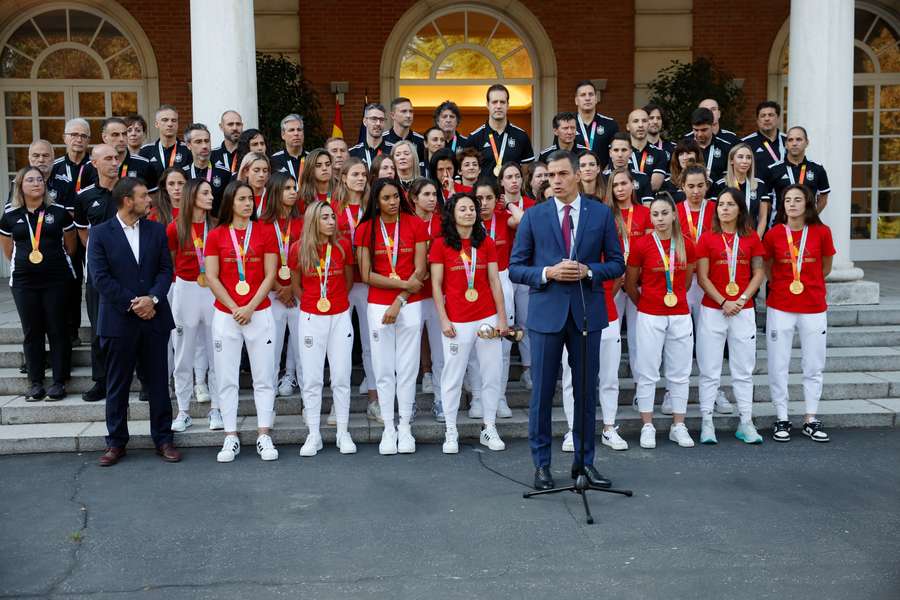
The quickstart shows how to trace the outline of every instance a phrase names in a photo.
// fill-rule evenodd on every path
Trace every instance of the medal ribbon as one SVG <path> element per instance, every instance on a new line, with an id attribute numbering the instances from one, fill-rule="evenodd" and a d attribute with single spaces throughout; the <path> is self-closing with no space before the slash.
<path id="1" fill-rule="evenodd" d="M 236 149 L 234 153 L 233 153 L 230 170 L 232 174 L 236 173 L 237 167 L 237 153 Z"/>
<path id="2" fill-rule="evenodd" d="M 385 246 L 389 253 L 389 257 L 392 273 L 396 273 L 396 269 L 399 247 L 399 224 L 400 220 L 399 215 L 395 224 L 393 239 L 388 235 L 385 225 L 382 219 L 379 219 L 380 228 Z"/>
<path id="3" fill-rule="evenodd" d="M 702 234 L 703 222 L 706 210 L 707 200 L 705 199 L 701 201 L 701 202 L 696 229 L 693 222 L 692 212 L 689 206 L 685 202 L 685 213 L 692 235 L 693 241 L 698 242 L 701 234 Z"/>
<path id="4" fill-rule="evenodd" d="M 498 152 L 496 143 L 493 132 L 489 130 L 488 136 L 495 162 L 498 167 L 502 165 L 507 143 L 508 134 L 504 133 L 501 139 L 501 147 L 499 152 Z"/>
<path id="5" fill-rule="evenodd" d="M 357 214 L 355 219 L 349 206 L 345 207 L 345 214 L 346 214 L 351 235 L 350 236 L 352 245 L 355 246 L 355 231 L 361 217 L 362 213 L 362 205 L 360 204 L 357 209 Z"/>
<path id="6" fill-rule="evenodd" d="M 735 232 L 731 248 L 729 245 L 724 234 L 722 234 L 723 243 L 725 247 L 727 263 L 729 278 L 729 282 L 736 282 L 737 261 L 739 252 L 739 236 L 737 232 Z"/>
<path id="7" fill-rule="evenodd" d="M 644 172 L 646 161 L 648 154 L 648 152 L 646 147 L 642 153 L 642 155 L 639 168 L 640 172 Z"/>
<path id="8" fill-rule="evenodd" d="M 801 166 L 800 170 L 799 181 L 800 185 L 804 184 L 806 176 L 807 164 L 804 162 Z M 789 163 L 786 170 L 791 184 L 797 183 L 793 174 L 792 166 Z"/>
<path id="9" fill-rule="evenodd" d="M 709 155 L 708 153 L 706 169 L 707 167 L 707 176 L 709 177 L 711 173 L 715 152 L 715 144 L 711 142 L 708 147 Z"/>
<path id="10" fill-rule="evenodd" d="M 120 174 L 120 178 L 125 178 L 127 175 L 128 171 L 127 162 L 128 158 L 126 157 L 123 161 L 121 167 Z"/>
<path id="11" fill-rule="evenodd" d="M 460 252 L 460 257 L 463 263 L 467 280 L 468 289 L 474 289 L 475 276 L 477 265 L 477 249 L 473 246 L 471 249 L 471 262 L 463 249 Z"/>
<path id="12" fill-rule="evenodd" d="M 768 140 L 767 140 L 763 142 L 763 145 L 766 149 L 773 160 L 774 162 L 778 162 L 779 158 L 772 148 Z"/>
<path id="13" fill-rule="evenodd" d="M 204 224 L 203 238 L 201 239 L 194 234 L 193 224 L 191 228 L 191 233 L 196 256 L 198 261 L 199 269 L 200 274 L 205 274 L 205 246 L 208 230 L 208 223 L 205 219 Z"/>
<path id="14" fill-rule="evenodd" d="M 236 257 L 236 263 L 239 280 L 242 282 L 246 280 L 245 271 L 245 266 L 244 261 L 248 251 L 252 231 L 253 223 L 252 221 L 248 223 L 242 248 L 238 243 L 233 225 L 229 225 L 229 231 Z"/>
<path id="15" fill-rule="evenodd" d="M 213 169 L 211 163 L 207 168 L 207 172 L 205 178 L 207 182 L 211 182 Z M 194 164 L 192 163 L 190 167 L 191 179 L 197 179 Z"/>
<path id="16" fill-rule="evenodd" d="M 633 219 L 634 211 L 634 207 L 633 207 L 627 211 L 629 211 L 625 226 L 625 231 L 622 239 L 624 248 L 624 253 L 626 260 L 630 250 L 630 239 Z"/>
<path id="17" fill-rule="evenodd" d="M 672 269 L 675 264 L 675 246 L 674 241 L 670 239 L 670 245 L 669 254 L 667 257 L 666 255 L 656 231 L 652 235 L 659 253 L 662 259 L 665 272 L 665 276 L 667 291 L 669 294 L 673 293 L 673 282 Z"/>
<path id="18" fill-rule="evenodd" d="M 275 219 L 274 224 L 276 232 L 276 240 L 278 244 L 281 263 L 281 267 L 286 267 L 288 259 L 287 255 L 290 243 L 291 218 L 288 216 L 285 230 L 282 234 L 277 218 Z"/>
<path id="19" fill-rule="evenodd" d="M 172 152 L 170 156 L 168 167 L 174 166 L 176 154 L 177 146 L 177 139 L 172 148 Z M 165 149 L 162 144 L 161 139 L 158 143 L 162 165 L 166 163 L 165 154 Z"/>
<path id="20" fill-rule="evenodd" d="M 490 233 L 489 233 L 492 240 L 496 239 L 495 238 L 496 222 L 496 215 L 492 214 L 490 229 Z"/>
<path id="21" fill-rule="evenodd" d="M 791 257 L 791 262 L 794 281 L 799 281 L 802 270 L 803 258 L 807 238 L 808 226 L 804 226 L 802 231 L 799 250 L 795 246 L 793 241 L 792 232 L 789 226 L 785 223 L 784 228 Z"/>
<path id="22" fill-rule="evenodd" d="M 327 285 L 331 261 L 332 249 L 332 243 L 327 243 L 326 255 L 324 259 L 320 257 L 319 262 L 316 266 L 316 270 L 320 281 L 320 298 L 327 298 Z"/>
<path id="23" fill-rule="evenodd" d="M 82 176 L 84 168 L 84 164 L 83 163 L 79 169 L 75 188 L 76 193 L 80 192 L 81 188 L 81 184 Z"/>
<path id="24" fill-rule="evenodd" d="M 45 211 L 41 211 L 38 216 L 37 223 L 35 231 L 32 231 L 29 219 L 27 213 L 25 220 L 29 230 L 29 234 L 32 247 L 32 251 L 39 251 L 39 245 L 44 219 Z"/>
<path id="25" fill-rule="evenodd" d="M 265 205 L 266 194 L 267 190 L 264 188 L 260 197 L 260 201 L 256 209 L 256 213 L 257 217 L 260 217 Z"/>
<path id="26" fill-rule="evenodd" d="M 596 121 L 592 121 L 590 136 L 588 137 L 586 128 L 584 124 L 581 120 L 579 115 L 578 122 L 582 136 L 589 150 L 593 150 L 593 145 L 597 126 Z"/>

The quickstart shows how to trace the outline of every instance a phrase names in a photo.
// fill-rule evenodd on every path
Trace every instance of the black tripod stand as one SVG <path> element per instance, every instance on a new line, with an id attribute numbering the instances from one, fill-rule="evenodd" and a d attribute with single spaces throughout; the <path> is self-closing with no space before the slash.
<path id="1" fill-rule="evenodd" d="M 595 435 L 595 424 L 591 423 L 589 429 L 585 417 L 585 398 L 587 387 L 587 371 L 586 367 L 588 326 L 587 321 L 586 304 L 581 280 L 578 282 L 583 308 L 583 322 L 581 330 L 581 394 L 575 397 L 575 408 L 580 422 L 579 459 L 576 467 L 578 474 L 573 485 L 564 486 L 550 489 L 523 493 L 523 498 L 527 498 L 569 491 L 580 495 L 583 502 L 588 524 L 593 524 L 594 520 L 587 499 L 586 492 L 590 490 L 607 493 L 618 494 L 630 497 L 634 494 L 631 490 L 598 487 L 589 483 L 584 467 L 584 440 L 587 435 Z M 570 214 L 569 219 L 570 231 L 575 232 L 573 220 Z M 575 239 L 571 243 L 573 252 L 575 250 Z"/>

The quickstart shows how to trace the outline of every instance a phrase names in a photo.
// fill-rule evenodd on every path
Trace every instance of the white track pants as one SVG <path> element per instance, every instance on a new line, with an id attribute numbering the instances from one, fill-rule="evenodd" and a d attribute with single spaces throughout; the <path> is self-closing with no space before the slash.
<path id="1" fill-rule="evenodd" d="M 457 333 L 453 339 L 442 335 L 442 341 L 445 359 L 444 370 L 441 383 L 444 413 L 448 430 L 456 428 L 460 399 L 462 382 L 471 354 L 477 355 L 477 363 L 490 367 L 480 370 L 480 386 L 483 409 L 483 421 L 486 426 L 494 426 L 500 395 L 500 372 L 497 366 L 502 362 L 502 347 L 500 338 L 486 340 L 478 337 L 477 332 L 480 326 L 485 323 L 496 327 L 498 317 L 494 315 L 485 319 L 463 323 L 452 323 Z"/>
<path id="2" fill-rule="evenodd" d="M 775 406 L 778 420 L 784 421 L 788 420 L 788 379 L 792 345 L 795 328 L 799 335 L 802 359 L 803 389 L 806 414 L 816 415 L 823 385 L 823 373 L 826 360 L 827 312 L 815 313 L 790 313 L 767 307 L 766 331 L 768 370 L 772 401 Z"/>
<path id="3" fill-rule="evenodd" d="M 528 368 L 531 364 L 531 355 L 527 332 L 527 317 L 529 302 L 529 294 L 530 286 L 522 284 L 514 284 L 514 307 L 515 323 L 524 329 L 525 335 L 518 345 L 523 367 Z"/>
<path id="4" fill-rule="evenodd" d="M 356 311 L 357 317 L 359 323 L 360 339 L 364 372 L 367 384 L 368 390 L 372 390 L 376 389 L 376 378 L 372 364 L 371 353 L 370 337 L 367 312 L 368 302 L 368 285 L 363 283 L 355 282 L 349 292 L 349 299 L 352 309 Z"/>
<path id="5" fill-rule="evenodd" d="M 394 425 L 394 399 L 396 395 L 401 423 L 409 423 L 416 394 L 416 380 L 419 368 L 421 333 L 421 302 L 409 303 L 401 309 L 395 323 L 386 325 L 381 322 L 388 305 L 368 304 L 367 315 L 372 355 L 372 364 L 377 384 L 378 398 L 385 427 L 391 429 Z"/>
<path id="6" fill-rule="evenodd" d="M 194 378 L 194 370 L 197 353 L 197 348 L 203 348 L 206 353 L 212 353 L 212 325 L 215 309 L 213 305 L 214 299 L 212 292 L 194 282 L 177 278 L 173 286 L 173 295 L 172 312 L 176 327 L 174 331 L 175 339 L 174 371 L 175 389 L 179 411 L 188 411 L 193 390 Z M 219 397 L 214 385 L 215 379 L 211 371 L 210 384 L 210 393 L 213 408 L 219 408 Z"/>
<path id="7" fill-rule="evenodd" d="M 270 293 L 271 308 L 275 331 L 275 338 L 273 342 L 274 362 L 274 384 L 276 388 L 280 367 L 281 356 L 284 348 L 286 326 L 292 341 L 287 350 L 285 374 L 294 373 L 298 383 L 302 388 L 302 361 L 297 361 L 296 356 L 298 346 L 296 340 L 300 339 L 302 330 L 301 320 L 299 316 L 300 312 L 298 307 L 288 307 L 281 303 L 274 293 Z"/>
<path id="8" fill-rule="evenodd" d="M 441 338 L 443 337 L 441 330 L 441 325 L 439 317 L 436 310 L 433 298 L 426 298 L 420 302 L 422 315 L 422 323 L 428 337 L 429 347 L 431 358 L 431 371 L 432 375 L 434 402 L 441 403 L 442 394 L 441 389 L 441 381 L 444 363 L 442 344 Z"/>
<path id="9" fill-rule="evenodd" d="M 667 385 L 670 392 L 674 414 L 686 414 L 693 347 L 692 321 L 690 315 L 660 316 L 639 312 L 636 323 L 637 350 L 636 367 L 636 397 L 640 412 L 653 412 L 656 384 L 660 378 L 660 365 L 664 356 Z"/>
<path id="10" fill-rule="evenodd" d="M 627 322 L 628 359 L 631 376 L 636 378 L 635 371 L 635 362 L 637 355 L 636 327 L 637 313 L 637 308 L 625 292 L 620 289 L 614 298 L 621 330 L 621 324 L 623 320 Z"/>
<path id="11" fill-rule="evenodd" d="M 482 394 L 481 381 L 482 383 L 481 368 L 476 352 L 471 352 L 469 356 L 467 369 L 464 379 L 468 383 L 473 399 L 480 399 Z M 515 314 L 515 286 L 509 278 L 508 270 L 498 272 L 504 297 L 504 302 L 508 323 L 513 325 L 516 321 Z M 501 340 L 502 350 L 502 365 L 500 365 L 500 399 L 505 401 L 509 377 L 512 342 L 504 338 Z M 523 358 L 523 365 L 531 363 L 525 363 Z"/>
<path id="12" fill-rule="evenodd" d="M 274 370 L 271 347 L 275 333 L 271 310 L 267 308 L 254 313 L 249 324 L 241 327 L 230 315 L 214 308 L 212 332 L 213 336 L 213 365 L 217 375 L 216 379 L 220 398 L 219 402 L 226 432 L 236 432 L 241 354 L 242 346 L 246 344 L 251 366 L 252 381 L 258 428 L 269 428 L 273 426 L 275 390 L 273 386 Z"/>
<path id="13" fill-rule="evenodd" d="M 753 389 L 753 381 L 752 376 L 756 361 L 756 331 L 755 310 L 748 307 L 733 317 L 725 317 L 721 309 L 701 306 L 696 339 L 696 351 L 699 370 L 699 397 L 701 413 L 712 415 L 715 401 L 719 388 L 726 341 L 728 345 L 729 357 L 729 367 L 733 391 L 741 417 L 746 420 L 752 417 Z"/>
<path id="14" fill-rule="evenodd" d="M 298 352 L 304 375 L 302 390 L 305 419 L 311 433 L 318 432 L 321 418 L 322 393 L 324 385 L 324 368 L 326 356 L 328 361 L 331 387 L 337 424 L 346 427 L 349 421 L 350 401 L 350 385 L 352 364 L 353 333 L 350 309 L 335 315 L 316 315 L 300 311 L 299 319 L 303 337 L 298 337 L 295 346 Z"/>
<path id="15" fill-rule="evenodd" d="M 600 401 L 604 425 L 614 425 L 617 413 L 619 389 L 619 378 L 618 374 L 621 358 L 621 345 L 620 322 L 618 319 L 613 321 L 602 331 L 598 379 L 598 397 Z M 574 396 L 571 367 L 569 366 L 567 350 L 564 346 L 562 360 L 563 369 L 562 378 L 562 392 L 563 406 L 569 429 L 573 430 L 574 408 Z"/>

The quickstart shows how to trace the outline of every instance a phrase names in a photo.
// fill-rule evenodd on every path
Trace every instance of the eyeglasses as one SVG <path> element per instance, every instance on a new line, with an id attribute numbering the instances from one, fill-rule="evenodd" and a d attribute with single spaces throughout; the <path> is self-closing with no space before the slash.
<path id="1" fill-rule="evenodd" d="M 74 138 L 83 139 L 88 139 L 90 136 L 87 134 L 79 133 L 67 132 L 63 135 L 66 135 Z"/>

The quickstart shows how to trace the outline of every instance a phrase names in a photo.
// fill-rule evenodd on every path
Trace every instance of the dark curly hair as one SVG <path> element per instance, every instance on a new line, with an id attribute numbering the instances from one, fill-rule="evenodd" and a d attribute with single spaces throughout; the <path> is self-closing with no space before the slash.
<path id="1" fill-rule="evenodd" d="M 455 220 L 455 207 L 461 199 L 466 198 L 473 202 L 475 209 L 475 220 L 470 238 L 472 247 L 477 248 L 479 247 L 487 235 L 481 219 L 480 213 L 481 209 L 479 200 L 475 199 L 474 194 L 466 193 L 456 193 L 447 200 L 442 215 L 442 234 L 446 245 L 458 251 L 462 250 L 462 242 L 458 232 Z"/>
<path id="2" fill-rule="evenodd" d="M 370 227 L 370 238 L 366 244 L 374 262 L 375 249 L 376 231 L 378 229 L 375 225 L 374 220 L 380 217 L 380 208 L 379 197 L 382 190 L 386 187 L 390 186 L 395 188 L 398 192 L 400 199 L 398 220 L 403 213 L 412 214 L 412 211 L 406 199 L 406 195 L 401 185 L 396 179 L 388 178 L 379 178 L 374 181 L 369 199 L 363 215 L 360 220 L 360 225 L 365 222 L 370 221 L 374 223 Z"/>

